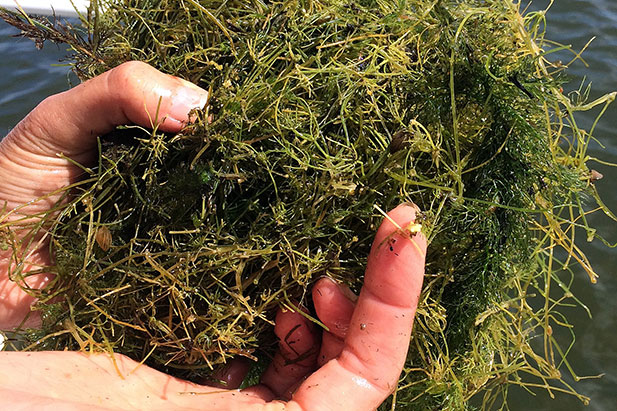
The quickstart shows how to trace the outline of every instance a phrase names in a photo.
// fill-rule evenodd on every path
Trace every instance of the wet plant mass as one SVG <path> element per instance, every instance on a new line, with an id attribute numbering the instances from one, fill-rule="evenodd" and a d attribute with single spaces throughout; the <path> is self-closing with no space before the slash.
<path id="1" fill-rule="evenodd" d="M 546 51 L 554 46 L 543 38 L 544 13 L 523 13 L 518 3 L 505 0 L 331 0 L 271 2 L 266 1 L 120 0 L 94 2 L 81 27 L 4 13 L 4 17 L 38 42 L 50 39 L 71 45 L 73 70 L 85 80 L 129 60 L 140 60 L 210 90 L 210 102 L 178 136 L 129 126 L 100 138 L 98 164 L 83 165 L 84 179 L 71 189 L 69 205 L 63 205 L 50 231 L 57 280 L 39 294 L 44 321 L 42 330 L 22 330 L 32 349 L 114 350 L 182 378 L 201 379 L 233 355 L 266 360 L 276 343 L 272 330 L 275 309 L 311 305 L 308 291 L 314 280 L 325 274 L 358 290 L 372 238 L 385 210 L 410 200 L 422 208 L 421 223 L 429 242 L 425 280 L 406 367 L 392 401 L 402 409 L 465 409 L 470 398 L 478 393 L 484 408 L 490 408 L 507 394 L 509 383 L 541 386 L 583 397 L 562 381 L 559 368 L 568 367 L 565 352 L 553 336 L 553 328 L 568 328 L 560 306 L 579 303 L 571 289 L 573 261 L 580 263 L 595 282 L 592 266 L 575 245 L 575 234 L 596 235 L 585 219 L 590 210 L 606 210 L 598 197 L 585 150 L 593 135 L 576 127 L 574 112 L 607 105 L 614 94 L 586 103 L 584 90 L 566 97 L 561 91 L 566 65 L 549 61 Z"/>

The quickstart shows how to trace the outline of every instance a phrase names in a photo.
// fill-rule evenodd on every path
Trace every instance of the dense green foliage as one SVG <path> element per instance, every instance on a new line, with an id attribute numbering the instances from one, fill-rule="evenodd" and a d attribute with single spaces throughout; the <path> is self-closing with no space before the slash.
<path id="1" fill-rule="evenodd" d="M 424 286 L 407 366 L 393 401 L 402 409 L 463 409 L 472 395 L 486 389 L 483 406 L 489 408 L 510 383 L 560 386 L 561 353 L 551 329 L 567 321 L 556 312 L 562 303 L 576 301 L 568 289 L 569 261 L 576 258 L 595 275 L 574 244 L 574 226 L 586 228 L 583 195 L 595 196 L 591 174 L 586 165 L 585 147 L 591 136 L 577 128 L 571 114 L 578 108 L 560 92 L 559 74 L 563 67 L 546 62 L 541 51 L 543 13 L 520 16 L 518 5 L 506 0 L 331 0 L 271 2 L 263 1 L 121 0 L 97 2 L 104 7 L 84 19 L 87 35 L 74 28 L 42 23 L 22 27 L 32 38 L 64 40 L 73 46 L 74 69 L 84 80 L 128 60 L 138 59 L 211 90 L 210 104 L 176 137 L 131 127 L 102 138 L 98 165 L 84 167 L 85 181 L 74 188 L 75 199 L 63 212 L 52 232 L 58 279 L 44 294 L 66 293 L 66 300 L 38 304 L 45 315 L 44 330 L 28 334 L 39 348 L 114 349 L 178 376 L 198 379 L 231 355 L 265 358 L 274 344 L 271 323 L 277 306 L 311 305 L 307 292 L 313 280 L 325 274 L 359 288 L 372 236 L 385 210 L 411 200 L 423 210 L 422 227 L 430 242 Z M 555 249 L 565 249 L 565 261 L 556 260 Z M 544 343 L 533 349 L 529 341 L 535 336 Z"/>

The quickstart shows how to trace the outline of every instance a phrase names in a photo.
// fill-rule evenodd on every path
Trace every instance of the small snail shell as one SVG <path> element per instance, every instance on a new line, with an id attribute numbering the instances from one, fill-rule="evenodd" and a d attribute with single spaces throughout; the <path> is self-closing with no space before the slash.
<path id="1" fill-rule="evenodd" d="M 590 172 L 590 178 L 591 182 L 594 182 L 599 180 L 603 178 L 603 174 L 593 169 Z"/>
<path id="2" fill-rule="evenodd" d="M 112 236 L 110 230 L 104 226 L 100 226 L 97 230 L 95 236 L 95 240 L 97 244 L 103 251 L 108 251 L 111 246 L 112 240 Z"/>
<path id="3" fill-rule="evenodd" d="M 411 139 L 412 135 L 409 131 L 405 130 L 399 130 L 394 134 L 390 143 L 389 148 L 390 153 L 394 153 L 407 147 Z"/>

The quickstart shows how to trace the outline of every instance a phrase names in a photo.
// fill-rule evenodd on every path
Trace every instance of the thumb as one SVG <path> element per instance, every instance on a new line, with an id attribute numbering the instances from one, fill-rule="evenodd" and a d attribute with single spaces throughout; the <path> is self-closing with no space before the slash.
<path id="1" fill-rule="evenodd" d="M 206 103 L 208 95 L 206 91 L 187 81 L 160 72 L 145 63 L 134 61 L 123 64 L 70 90 L 47 98 L 26 117 L 11 134 L 18 134 L 21 139 L 27 138 L 32 145 L 40 150 L 39 154 L 55 156 L 57 151 L 61 151 L 66 155 L 77 154 L 92 147 L 97 136 L 110 132 L 117 126 L 127 124 L 134 124 L 151 128 L 157 124 L 162 131 L 178 132 L 188 120 L 188 114 L 191 109 L 203 107 Z"/>
<path id="2" fill-rule="evenodd" d="M 66 158 L 85 165 L 94 158 L 96 151 L 96 137 L 109 132 L 119 125 L 134 124 L 151 128 L 157 125 L 161 131 L 179 132 L 188 118 L 189 110 L 206 105 L 207 92 L 188 82 L 162 73 L 144 63 L 130 62 L 121 65 L 68 91 L 46 98 L 0 142 L 0 229 L 7 221 L 17 239 L 24 236 L 30 229 L 20 229 L 38 221 L 23 217 L 42 215 L 52 208 L 62 196 L 62 189 L 80 178 L 82 170 Z M 0 314 L 0 326 L 8 328 L 18 324 L 30 310 L 33 297 L 19 288 L 6 274 L 13 254 L 11 249 L 0 252 Z M 38 248 L 29 252 L 28 263 L 37 267 L 50 263 L 45 240 L 40 243 L 38 238 L 32 242 Z M 45 275 L 28 276 L 25 282 L 31 287 L 40 288 L 50 279 Z M 15 220 L 18 224 L 10 225 Z"/>
<path id="3" fill-rule="evenodd" d="M 25 119 L 20 122 L 0 144 L 0 200 L 6 200 L 9 207 L 26 203 L 43 194 L 52 192 L 74 182 L 78 177 L 80 171 L 66 160 L 57 155 L 61 154 L 78 163 L 87 164 L 94 157 L 96 146 L 96 137 L 109 132 L 119 125 L 134 124 L 149 128 L 158 126 L 161 131 L 178 132 L 188 120 L 188 112 L 195 108 L 201 108 L 206 104 L 208 95 L 206 91 L 189 82 L 160 72 L 145 63 L 133 61 L 121 65 L 70 90 L 47 98 L 36 107 Z"/>

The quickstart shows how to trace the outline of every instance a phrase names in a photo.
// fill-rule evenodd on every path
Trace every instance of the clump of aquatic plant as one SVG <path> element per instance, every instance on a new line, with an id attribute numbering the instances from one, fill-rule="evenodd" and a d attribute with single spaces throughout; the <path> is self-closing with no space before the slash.
<path id="1" fill-rule="evenodd" d="M 593 135 L 577 127 L 573 113 L 611 102 L 613 94 L 589 103 L 562 94 L 564 65 L 550 63 L 546 51 L 555 47 L 544 39 L 544 13 L 522 13 L 519 3 L 505 0 L 306 0 L 300 1 L 172 0 L 95 1 L 79 27 L 6 13 L 2 16 L 39 42 L 49 38 L 70 44 L 74 71 L 84 80 L 129 60 L 140 60 L 211 90 L 209 103 L 179 135 L 167 134 L 130 126 L 100 138 L 98 164 L 83 165 L 84 180 L 71 188 L 69 203 L 54 218 L 50 233 L 56 281 L 37 293 L 44 320 L 42 330 L 23 330 L 29 349 L 114 350 L 183 378 L 200 379 L 233 355 L 266 360 L 275 342 L 271 328 L 276 307 L 311 306 L 308 290 L 315 279 L 325 274 L 359 289 L 371 239 L 384 210 L 410 200 L 422 209 L 421 223 L 429 241 L 425 281 L 407 364 L 388 407 L 404 409 L 465 409 L 474 395 L 487 410 L 500 402 L 512 384 L 570 393 L 586 401 L 562 380 L 560 370 L 567 367 L 568 339 L 558 343 L 553 329 L 571 330 L 559 307 L 579 303 L 572 291 L 572 262 L 580 263 L 594 283 L 597 275 L 574 241 L 577 234 L 596 235 L 585 218 L 590 211 L 605 210 L 594 189 L 595 174 L 587 166 L 586 148 Z"/>

